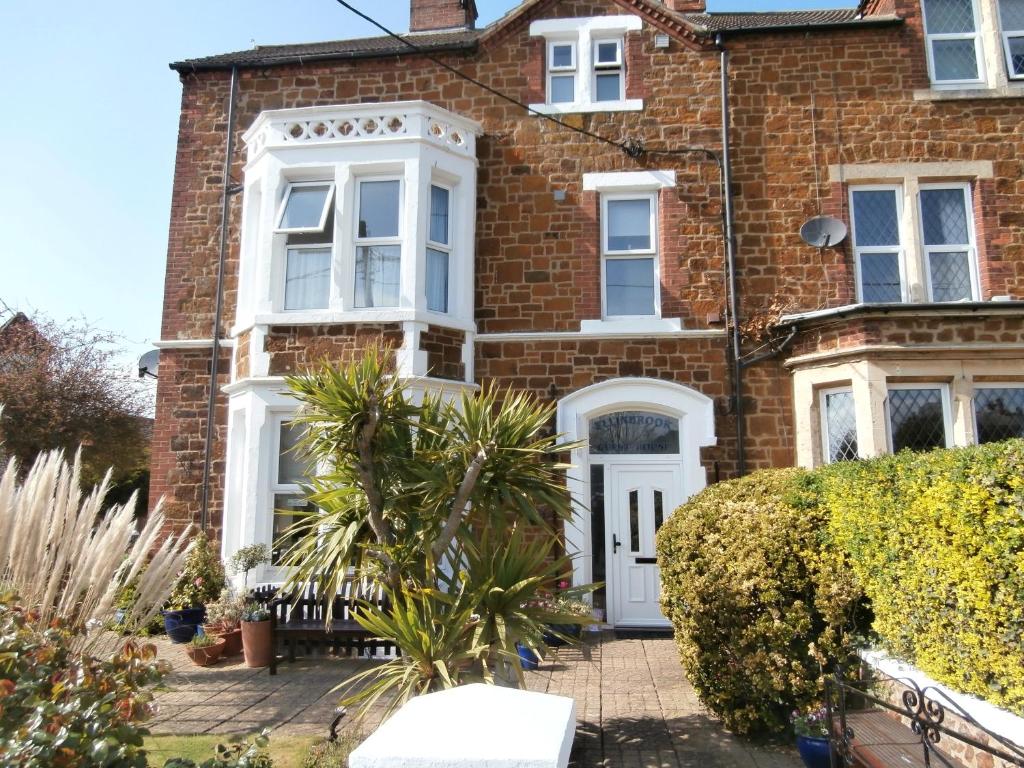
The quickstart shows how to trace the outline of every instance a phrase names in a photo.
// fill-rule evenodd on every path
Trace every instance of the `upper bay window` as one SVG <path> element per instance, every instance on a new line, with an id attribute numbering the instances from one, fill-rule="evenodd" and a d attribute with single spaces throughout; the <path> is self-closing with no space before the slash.
<path id="1" fill-rule="evenodd" d="M 633 13 L 589 18 L 572 18 L 539 20 L 530 24 L 530 35 L 544 38 L 545 95 L 543 103 L 531 105 L 535 111 L 551 113 L 639 110 L 643 108 L 642 100 L 628 97 L 626 86 L 626 34 L 642 28 L 642 20 Z"/>
<path id="2" fill-rule="evenodd" d="M 919 282 L 924 286 L 923 300 L 934 302 L 969 301 L 978 299 L 977 257 L 970 186 L 965 183 L 919 184 L 911 205 L 905 205 L 907 195 L 903 185 L 859 186 L 851 188 L 851 214 L 858 300 L 865 303 L 894 303 L 915 300 L 909 284 Z"/>
<path id="3" fill-rule="evenodd" d="M 940 88 L 968 89 L 982 87 L 994 87 L 1011 80 L 1024 79 L 1024 0 L 922 0 L 922 7 L 929 74 L 933 86 Z"/>
<path id="4" fill-rule="evenodd" d="M 655 316 L 659 314 L 659 286 L 657 262 L 657 197 L 653 194 L 634 195 L 623 194 L 602 196 L 602 251 L 604 316 L 609 318 Z"/>
<path id="5" fill-rule="evenodd" d="M 236 333 L 254 325 L 372 322 L 438 323 L 455 329 L 473 326 L 473 231 L 476 197 L 475 123 L 422 101 L 293 109 L 263 112 L 244 137 L 249 149 L 243 206 Z"/>

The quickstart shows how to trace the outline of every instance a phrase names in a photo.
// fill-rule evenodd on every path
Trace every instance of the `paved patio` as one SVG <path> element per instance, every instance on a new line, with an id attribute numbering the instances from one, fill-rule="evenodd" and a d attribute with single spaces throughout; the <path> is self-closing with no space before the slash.
<path id="1" fill-rule="evenodd" d="M 578 724 L 571 765 L 578 767 L 665 768 L 696 766 L 715 768 L 798 768 L 801 762 L 789 746 L 748 744 L 724 730 L 701 706 L 681 669 L 672 639 L 619 639 L 607 632 L 579 648 L 560 649 L 527 676 L 530 689 L 572 697 L 576 699 Z M 326 734 L 339 695 L 330 690 L 356 670 L 365 668 L 366 661 L 317 657 L 280 665 L 278 675 L 271 677 L 266 670 L 248 670 L 239 658 L 206 669 L 191 665 L 181 648 L 160 640 L 160 655 L 175 664 L 166 691 L 157 695 L 161 711 L 150 729 L 155 733 L 249 733 L 269 726 L 278 734 Z M 373 728 L 373 717 L 361 727 L 365 733 Z"/>

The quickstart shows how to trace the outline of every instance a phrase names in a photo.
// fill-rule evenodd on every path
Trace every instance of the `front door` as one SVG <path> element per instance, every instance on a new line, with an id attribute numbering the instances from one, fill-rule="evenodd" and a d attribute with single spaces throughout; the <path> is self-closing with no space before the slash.
<path id="1" fill-rule="evenodd" d="M 616 626 L 669 626 L 659 606 L 660 575 L 655 552 L 655 533 L 681 502 L 682 477 L 680 464 L 645 463 L 609 464 L 609 485 L 606 503 L 608 530 L 607 554 L 610 565 L 608 591 L 612 609 L 610 618 Z"/>

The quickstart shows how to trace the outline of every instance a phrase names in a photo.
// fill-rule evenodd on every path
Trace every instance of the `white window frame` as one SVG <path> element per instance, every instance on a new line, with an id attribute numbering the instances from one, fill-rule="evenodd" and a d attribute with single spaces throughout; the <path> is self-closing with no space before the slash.
<path id="1" fill-rule="evenodd" d="M 980 287 L 977 252 L 978 253 L 974 218 L 973 199 L 970 182 L 953 182 L 945 183 L 937 182 L 919 184 L 917 199 L 918 237 L 921 251 L 919 256 L 923 272 L 928 302 L 934 302 L 931 273 L 930 256 L 931 252 L 960 252 L 967 251 L 971 284 L 971 301 L 978 301 L 980 297 Z M 959 189 L 963 193 L 969 240 L 968 244 L 931 246 L 925 243 L 921 191 L 941 189 Z"/>
<path id="2" fill-rule="evenodd" d="M 1008 30 L 1003 27 L 1002 20 L 1002 0 L 995 0 L 997 22 L 1003 49 L 1005 65 L 1008 79 L 1013 80 L 1024 80 L 1024 72 L 1019 73 L 1015 73 L 1013 69 L 1010 45 L 1010 39 L 1017 38 L 1024 39 L 1024 29 L 1016 29 Z"/>
<path id="3" fill-rule="evenodd" d="M 862 280 L 861 257 L 863 253 L 895 253 L 897 257 L 900 281 L 900 294 L 902 303 L 909 302 L 909 294 L 906 264 L 907 254 L 906 245 L 903 241 L 903 186 L 899 184 L 869 184 L 867 185 L 850 185 L 848 190 L 850 218 L 854 249 L 854 264 L 857 302 L 864 303 L 864 294 Z M 897 246 L 861 246 L 857 241 L 857 225 L 855 213 L 854 194 L 859 191 L 890 191 L 894 193 L 896 204 L 897 228 L 899 242 Z"/>
<path id="4" fill-rule="evenodd" d="M 597 37 L 592 40 L 592 80 L 591 89 L 594 103 L 621 101 L 625 99 L 625 81 L 626 77 L 624 59 L 625 39 L 621 36 L 603 38 Z M 619 76 L 619 92 L 616 99 L 599 101 L 597 97 L 598 88 L 597 81 L 599 74 L 612 74 L 616 72 Z M 616 43 L 617 57 L 615 63 L 598 63 L 598 45 Z"/>
<path id="5" fill-rule="evenodd" d="M 949 388 L 949 384 L 944 382 L 918 382 L 916 383 L 887 383 L 884 407 L 887 447 L 890 454 L 895 453 L 893 443 L 893 431 L 892 427 L 889 392 L 896 390 L 915 390 L 936 389 L 940 390 L 943 415 L 943 424 L 946 449 L 954 447 L 953 437 L 953 422 Z"/>
<path id="6" fill-rule="evenodd" d="M 971 396 L 971 416 L 973 427 L 974 444 L 980 444 L 978 441 L 979 434 L 977 418 L 976 396 L 979 390 L 998 389 L 1024 389 L 1024 382 L 1016 381 L 987 381 L 983 382 L 975 382 Z"/>
<path id="7" fill-rule="evenodd" d="M 601 195 L 600 243 L 601 247 L 601 302 L 603 319 L 626 319 L 661 318 L 661 306 L 659 240 L 658 220 L 659 216 L 659 196 L 657 192 L 623 192 L 621 193 L 605 193 Z M 653 272 L 654 312 L 650 315 L 610 315 L 607 311 L 607 290 L 606 265 L 609 260 L 651 258 L 653 262 Z M 608 250 L 607 239 L 609 218 L 608 213 L 608 201 L 634 200 L 645 199 L 650 200 L 650 221 L 651 249 L 618 251 Z"/>
<path id="8" fill-rule="evenodd" d="M 966 85 L 985 85 L 986 78 L 984 48 L 982 38 L 982 21 L 979 9 L 978 0 L 971 0 L 974 24 L 974 33 L 941 33 L 929 34 L 927 22 L 927 0 L 922 0 L 921 7 L 923 29 L 925 34 L 926 54 L 929 78 L 933 88 L 961 88 Z M 937 80 L 935 73 L 933 43 L 937 41 L 950 40 L 969 40 L 973 40 L 978 74 L 977 79 L 945 80 Z"/>
<path id="9" fill-rule="evenodd" d="M 281 451 L 281 433 L 284 425 L 294 420 L 297 414 L 295 411 L 285 411 L 275 410 L 270 412 L 272 432 L 269 441 L 272 449 L 269 456 L 270 465 L 268 474 L 269 480 L 269 492 L 267 521 L 265 529 L 268 548 L 273 552 L 274 540 L 274 525 L 276 514 L 275 500 L 278 495 L 300 495 L 302 491 L 300 485 L 293 483 L 280 483 L 278 475 L 279 471 Z M 270 567 L 275 568 L 283 568 L 282 564 L 270 562 Z"/>
<path id="10" fill-rule="evenodd" d="M 326 310 L 330 308 L 334 275 L 335 263 L 334 247 L 333 242 L 315 244 L 297 244 L 284 246 L 284 260 L 281 283 L 281 311 L 286 312 L 302 312 Z M 290 252 L 296 250 L 329 250 L 331 255 L 328 279 L 327 303 L 324 307 L 310 308 L 287 308 L 287 285 L 288 263 Z"/>
<path id="11" fill-rule="evenodd" d="M 546 40 L 546 88 L 545 99 L 548 104 L 564 104 L 577 102 L 580 97 L 578 46 L 578 39 L 556 39 Z M 552 76 L 563 76 L 572 75 L 573 79 L 573 99 L 569 102 L 552 102 Z M 572 62 L 570 66 L 557 66 L 553 65 L 554 53 L 554 47 L 570 46 Z"/>
<path id="12" fill-rule="evenodd" d="M 447 316 L 451 314 L 451 310 L 454 302 L 453 289 L 454 242 L 455 228 L 454 224 L 455 188 L 450 184 L 435 180 L 431 180 L 428 190 L 427 205 L 426 247 L 424 253 L 424 293 L 426 293 L 426 277 L 428 273 L 427 249 L 446 253 L 448 258 L 447 291 L 447 310 L 443 311 L 429 309 L 429 296 L 424 295 L 424 306 L 429 313 Z M 448 191 L 447 244 L 439 243 L 430 238 L 430 220 L 432 213 L 432 190 L 433 186 Z"/>
<path id="13" fill-rule="evenodd" d="M 326 180 L 294 182 L 288 182 L 284 195 L 276 213 L 275 226 L 275 232 L 282 234 L 308 234 L 323 233 L 333 204 L 335 192 L 335 181 Z M 312 227 L 283 228 L 280 226 L 293 189 L 305 187 L 321 187 L 326 185 L 328 189 L 318 226 Z"/>
<path id="14" fill-rule="evenodd" d="M 833 463 L 830 451 L 830 438 L 828 424 L 827 395 L 848 394 L 854 399 L 854 412 L 856 417 L 856 399 L 851 384 L 847 384 L 818 390 L 819 406 L 819 421 L 822 450 L 822 464 L 829 464 Z M 858 457 L 860 453 L 860 440 L 855 417 L 854 426 L 855 437 L 858 447 Z"/>
<path id="15" fill-rule="evenodd" d="M 406 185 L 404 175 L 392 173 L 380 175 L 361 175 L 354 178 L 353 215 L 351 236 L 353 244 L 351 268 L 352 282 L 352 307 L 359 311 L 392 310 L 402 306 L 402 264 L 405 257 L 405 217 L 403 213 L 405 206 Z M 358 307 L 357 290 L 357 278 L 356 273 L 359 256 L 359 247 L 398 246 L 400 255 L 398 299 L 396 304 L 378 307 Z M 399 185 L 398 208 L 398 234 L 394 236 L 360 238 L 359 231 L 361 196 L 361 184 L 366 183 L 381 182 L 397 181 Z"/>

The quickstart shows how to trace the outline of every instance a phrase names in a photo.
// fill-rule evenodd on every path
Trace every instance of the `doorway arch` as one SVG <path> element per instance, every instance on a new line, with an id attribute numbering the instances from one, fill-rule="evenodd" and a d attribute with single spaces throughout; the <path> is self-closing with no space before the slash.
<path id="1" fill-rule="evenodd" d="M 700 461 L 700 448 L 716 444 L 713 399 L 693 389 L 673 382 L 647 378 L 618 378 L 591 385 L 562 398 L 557 405 L 557 429 L 567 440 L 582 442 L 571 454 L 571 466 L 567 471 L 567 485 L 574 498 L 572 521 L 565 525 L 566 550 L 574 555 L 573 584 L 584 584 L 594 581 L 595 564 L 607 563 L 606 580 L 607 621 L 622 626 L 666 626 L 656 606 L 651 607 L 652 594 L 656 592 L 658 575 L 652 559 L 653 527 L 647 523 L 644 542 L 638 542 L 638 519 L 653 512 L 645 507 L 641 495 L 649 492 L 660 506 L 665 484 L 671 484 L 672 506 L 657 513 L 659 526 L 663 516 L 670 515 L 676 505 L 706 486 L 706 475 Z M 633 422 L 642 417 L 653 417 L 663 426 L 660 433 L 665 439 L 607 448 L 615 442 L 603 441 L 601 450 L 621 452 L 622 456 L 594 455 L 588 442 L 593 420 Z M 605 477 L 609 483 L 609 502 L 598 511 L 596 523 L 590 508 L 594 487 L 600 482 L 603 498 Z M 655 581 L 642 584 L 644 569 L 635 563 L 646 564 Z M 673 429 L 678 429 L 678 443 L 666 434 Z M 643 592 L 646 608 L 637 604 Z"/>

